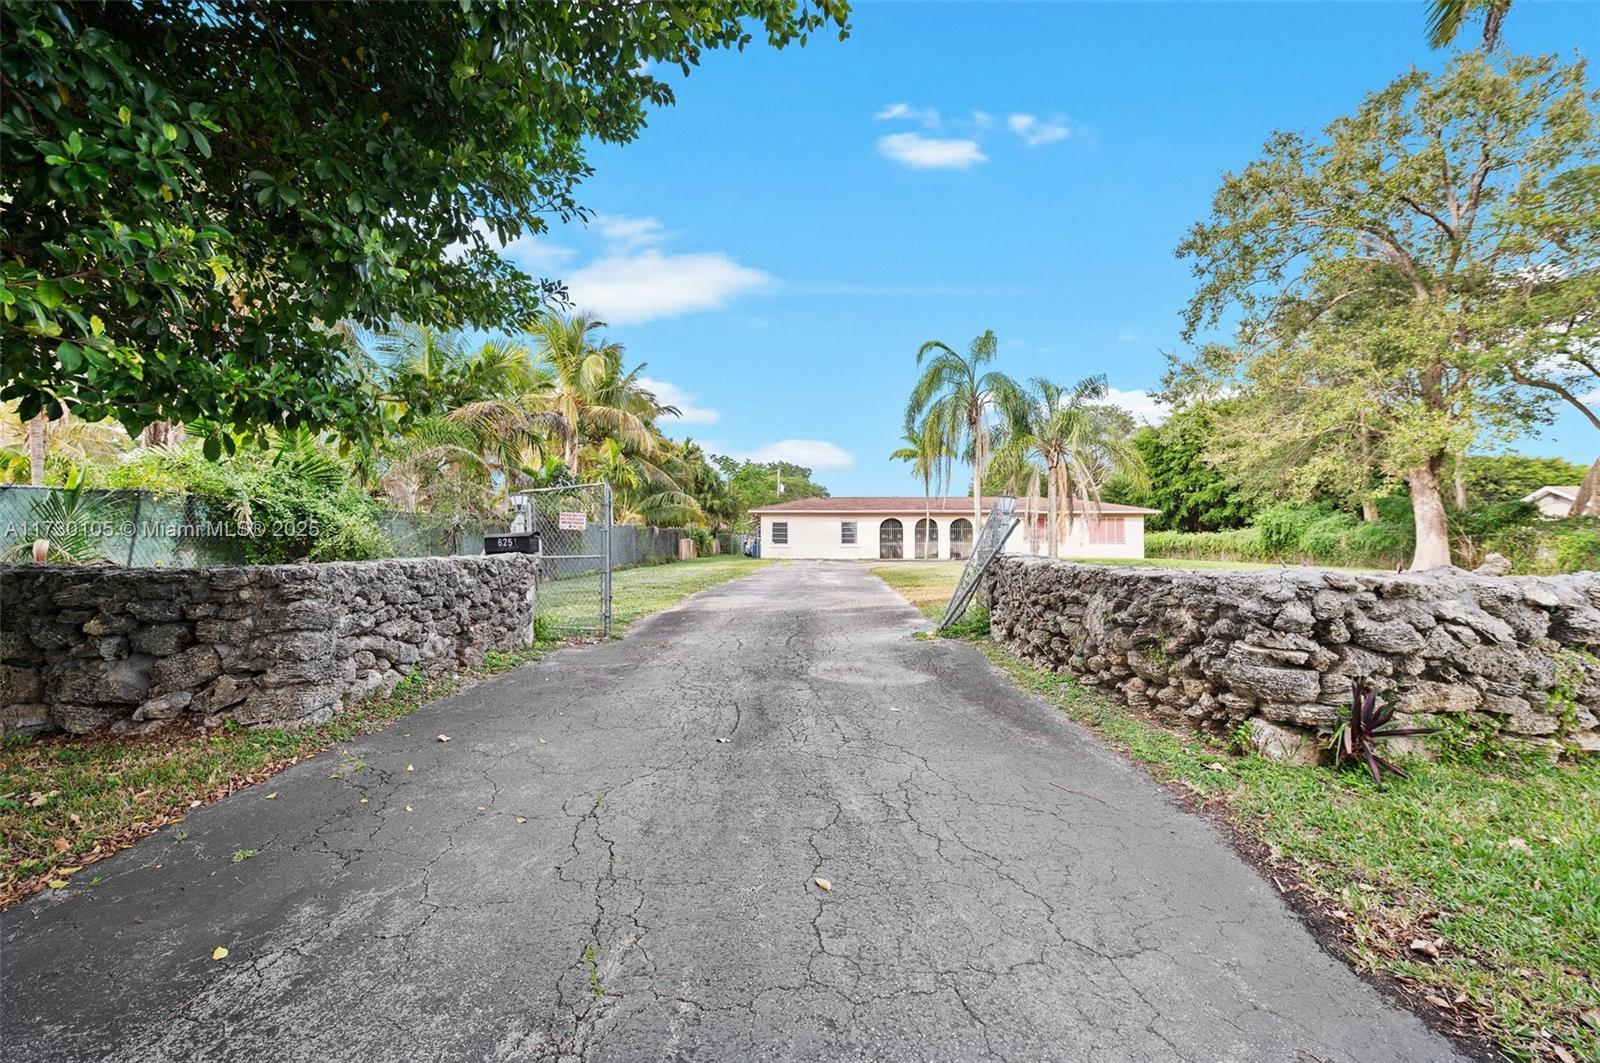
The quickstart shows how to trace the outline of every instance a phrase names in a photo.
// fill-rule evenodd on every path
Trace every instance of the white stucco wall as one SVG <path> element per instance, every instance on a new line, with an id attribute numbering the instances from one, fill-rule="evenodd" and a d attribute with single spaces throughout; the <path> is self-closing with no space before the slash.
<path id="1" fill-rule="evenodd" d="M 1532 496 L 1534 503 L 1544 516 L 1558 518 L 1567 516 L 1572 505 L 1572 500 L 1552 492 L 1548 492 Z"/>
<path id="2" fill-rule="evenodd" d="M 761 556 L 772 558 L 879 560 L 879 525 L 891 515 L 879 514 L 862 515 L 793 513 L 760 516 Z M 1104 518 L 1125 521 L 1123 543 L 1090 543 L 1087 522 L 1078 519 L 1064 537 L 1058 552 L 1061 557 L 1143 558 L 1144 554 L 1143 515 Z M 938 559 L 950 558 L 949 526 L 961 515 L 943 513 L 932 518 L 938 529 Z M 923 518 L 920 514 L 897 514 L 904 531 L 903 558 L 915 559 L 914 538 L 916 523 Z M 1024 523 L 1018 525 L 1006 542 L 1007 553 L 1028 553 L 1030 548 Z M 841 522 L 854 520 L 857 526 L 857 542 L 853 545 L 841 544 Z M 775 544 L 772 538 L 773 523 L 788 524 L 788 544 Z M 1045 534 L 1039 534 L 1035 552 L 1043 555 L 1049 553 Z"/>

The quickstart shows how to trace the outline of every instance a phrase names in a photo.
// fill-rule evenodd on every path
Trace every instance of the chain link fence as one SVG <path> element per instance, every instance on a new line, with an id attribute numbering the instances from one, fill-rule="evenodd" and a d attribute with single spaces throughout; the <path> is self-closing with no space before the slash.
<path id="1" fill-rule="evenodd" d="M 195 495 L 89 488 L 72 491 L 60 488 L 0 484 L 0 563 L 32 563 L 38 541 L 46 541 L 46 562 L 183 568 L 252 563 L 251 530 L 240 528 L 230 512 Z M 687 531 L 614 523 L 610 489 L 605 483 L 531 491 L 514 497 L 516 515 L 511 530 L 539 532 L 543 557 L 538 595 L 538 613 L 543 637 L 607 636 L 615 613 L 634 616 L 649 586 L 647 580 L 625 579 L 618 589 L 613 572 L 676 560 Z M 486 535 L 507 531 L 506 521 L 386 511 L 376 521 L 390 545 L 385 557 L 482 555 Z M 730 541 L 729 545 L 744 553 L 745 543 Z"/>
<path id="2" fill-rule="evenodd" d="M 541 638 L 602 637 L 611 634 L 613 617 L 636 613 L 634 598 L 645 586 L 632 579 L 615 580 L 616 571 L 676 560 L 686 531 L 614 523 L 611 488 L 605 483 L 533 490 L 516 496 L 518 516 L 514 530 L 538 531 L 542 556 L 537 613 Z"/>
<path id="3" fill-rule="evenodd" d="M 195 495 L 133 490 L 85 488 L 74 491 L 51 487 L 0 484 L 0 563 L 22 563 L 34 560 L 36 541 L 47 540 L 47 560 L 54 563 L 113 564 L 144 567 L 197 567 L 251 563 L 250 528 L 241 528 L 232 513 Z M 482 553 L 485 534 L 504 529 L 504 521 L 486 521 L 480 518 L 385 511 L 375 521 L 390 544 L 387 557 L 443 556 Z"/>

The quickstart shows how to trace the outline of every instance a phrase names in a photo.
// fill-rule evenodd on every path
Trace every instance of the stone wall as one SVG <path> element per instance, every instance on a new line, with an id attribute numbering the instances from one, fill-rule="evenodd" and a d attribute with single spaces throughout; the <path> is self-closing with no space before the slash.
<path id="1" fill-rule="evenodd" d="M 1329 570 L 1204 571 L 1103 567 L 1001 555 L 986 576 L 993 636 L 1027 660 L 1119 692 L 1128 704 L 1176 724 L 1230 735 L 1247 722 L 1259 750 L 1286 759 L 1316 759 L 1316 726 L 1334 723 L 1350 700 L 1352 677 L 1371 677 L 1383 698 L 1418 725 L 1445 714 L 1473 714 L 1511 736 L 1554 742 L 1569 750 L 1600 751 L 1600 574 L 1515 578 L 1480 576 L 1452 569 L 1417 575 L 1358 574 Z"/>
<path id="2" fill-rule="evenodd" d="M 297 724 L 327 719 L 347 703 L 390 690 L 412 669 L 435 673 L 475 664 L 487 650 L 511 651 L 530 644 L 537 562 L 524 555 L 406 559 L 365 562 L 187 569 L 30 566 L 0 566 L 0 730 L 127 730 L 187 716 L 215 725 L 229 718 L 243 724 Z"/>

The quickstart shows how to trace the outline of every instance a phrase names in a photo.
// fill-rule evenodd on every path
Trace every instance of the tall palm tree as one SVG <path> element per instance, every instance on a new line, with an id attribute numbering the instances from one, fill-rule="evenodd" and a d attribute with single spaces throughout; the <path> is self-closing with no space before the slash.
<path id="1" fill-rule="evenodd" d="M 1480 10 L 1484 16 L 1482 44 L 1485 51 L 1492 51 L 1499 43 L 1501 24 L 1513 0 L 1427 0 L 1428 39 L 1431 47 L 1442 48 L 1451 44 L 1458 35 L 1468 16 Z"/>
<path id="2" fill-rule="evenodd" d="M 948 450 L 932 420 L 925 419 L 918 427 L 903 434 L 904 445 L 889 454 L 890 459 L 910 463 L 912 474 L 923 480 L 925 499 L 924 527 L 931 529 L 931 495 L 934 484 L 938 482 L 942 495 L 948 468 L 947 458 Z M 930 544 L 924 542 L 925 548 Z"/>
<path id="3" fill-rule="evenodd" d="M 400 430 L 380 451 L 387 465 L 378 482 L 391 499 L 411 511 L 419 503 L 485 512 L 493 507 L 493 496 L 527 485 L 526 467 L 544 464 L 551 439 L 558 436 L 563 422 L 551 408 L 554 390 L 551 374 L 536 362 L 526 345 L 495 340 L 472 346 L 462 335 L 408 324 L 372 341 L 379 353 L 380 385 Z"/>
<path id="4" fill-rule="evenodd" d="M 1050 557 L 1058 556 L 1063 530 L 1072 527 L 1076 499 L 1083 499 L 1086 507 L 1098 512 L 1101 488 L 1113 475 L 1127 475 L 1137 480 L 1143 471 L 1140 459 L 1114 410 L 1103 403 L 1108 393 L 1105 375 L 1088 376 L 1067 389 L 1042 378 L 1034 378 L 1026 405 L 1008 425 L 1000 449 L 1003 461 L 1025 466 L 1037 461 L 1043 468 L 1046 488 L 1046 518 Z"/>
<path id="5" fill-rule="evenodd" d="M 987 330 L 972 341 L 965 357 L 936 339 L 923 344 L 916 353 L 919 367 L 928 360 L 908 399 L 905 417 L 905 431 L 910 434 L 922 420 L 941 442 L 946 455 L 940 458 L 947 477 L 951 457 L 959 455 L 972 464 L 974 532 L 981 523 L 982 481 L 990 454 L 994 418 L 1010 419 L 1019 416 L 1026 400 L 1023 391 L 1007 374 L 983 368 L 995 359 L 998 345 L 993 330 Z"/>
<path id="6" fill-rule="evenodd" d="M 639 383 L 644 364 L 623 371 L 623 347 L 618 343 L 601 341 L 597 335 L 606 325 L 589 315 L 563 317 L 552 315 L 540 319 L 531 330 L 538 356 L 553 374 L 551 408 L 561 419 L 563 461 L 576 473 L 581 468 L 583 447 L 599 445 L 612 438 L 647 460 L 658 452 L 655 418 L 679 414 L 676 408 L 658 403 L 654 394 Z"/>

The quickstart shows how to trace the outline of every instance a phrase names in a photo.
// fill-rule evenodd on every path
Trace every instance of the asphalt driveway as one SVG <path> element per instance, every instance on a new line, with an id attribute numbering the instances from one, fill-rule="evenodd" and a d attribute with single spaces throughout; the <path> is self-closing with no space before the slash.
<path id="1" fill-rule="evenodd" d="M 818 1060 L 1296 1061 L 1306 1063 L 1455 1060 L 1448 1045 L 1324 953 L 1271 889 L 1200 820 L 1055 710 L 1013 688 L 969 646 L 911 639 L 921 617 L 860 565 L 796 563 L 769 567 L 636 625 L 625 640 L 555 653 L 233 797 L 95 867 L 101 884 L 36 898 L 0 915 L 0 1057 L 7 1061 Z"/>

